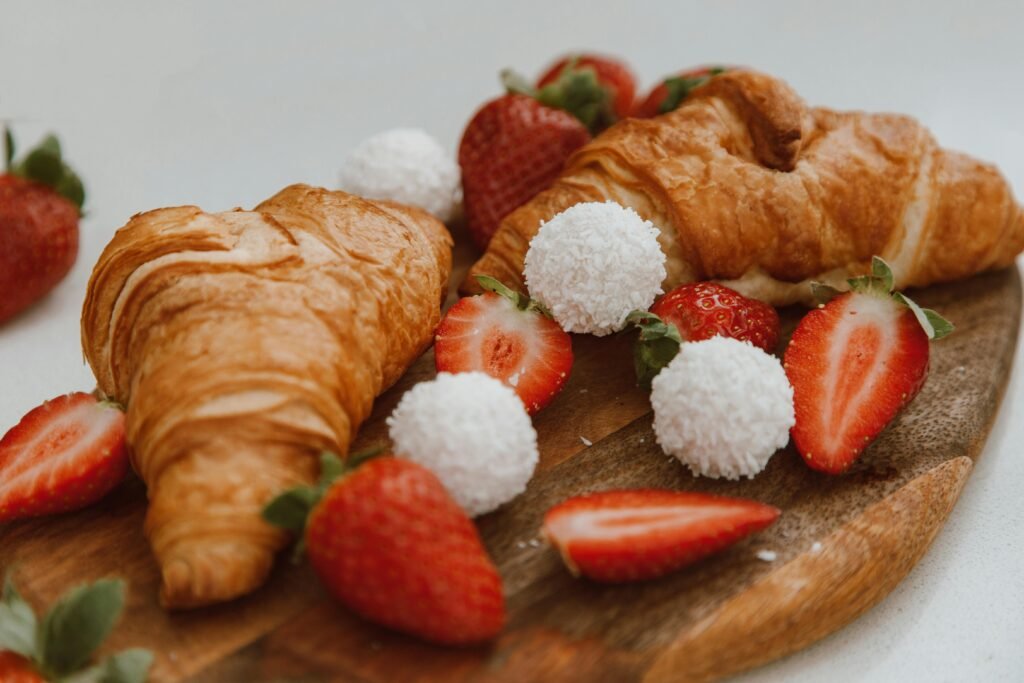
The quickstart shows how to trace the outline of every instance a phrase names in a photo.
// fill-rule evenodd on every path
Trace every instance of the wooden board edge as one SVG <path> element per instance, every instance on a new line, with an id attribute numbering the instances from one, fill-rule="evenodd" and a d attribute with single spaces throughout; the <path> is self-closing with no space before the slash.
<path id="1" fill-rule="evenodd" d="M 687 630 L 653 661 L 644 678 L 645 683 L 676 681 L 711 681 L 772 661 L 802 649 L 848 624 L 886 596 L 911 570 L 928 549 L 955 504 L 973 468 L 973 460 L 962 455 L 933 468 L 875 504 L 822 540 L 820 548 L 811 548 L 767 576 Z"/>

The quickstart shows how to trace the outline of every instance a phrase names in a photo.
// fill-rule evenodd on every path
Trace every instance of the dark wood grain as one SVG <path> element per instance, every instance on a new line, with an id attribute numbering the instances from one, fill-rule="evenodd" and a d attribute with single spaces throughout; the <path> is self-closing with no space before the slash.
<path id="1" fill-rule="evenodd" d="M 153 681 L 553 681 L 710 680 L 788 654 L 834 631 L 883 598 L 922 556 L 952 508 L 990 429 L 1010 373 L 1021 310 L 1021 283 L 1015 268 L 914 293 L 921 304 L 943 311 L 957 326 L 956 334 L 932 346 L 931 374 L 922 393 L 868 450 L 853 472 L 836 478 L 809 471 L 790 448 L 775 454 L 765 472 L 752 481 L 722 482 L 695 478 L 654 444 L 648 398 L 633 384 L 629 337 L 575 338 L 576 365 L 565 391 L 536 418 L 542 461 L 525 495 L 479 521 L 480 531 L 505 580 L 511 623 L 498 641 L 482 649 L 435 648 L 362 622 L 326 598 L 307 568 L 282 562 L 266 586 L 244 600 L 199 611 L 169 615 L 155 604 L 158 575 L 140 530 L 145 500 L 143 485 L 133 480 L 95 508 L 77 514 L 0 526 L 0 567 L 12 567 L 29 600 L 47 604 L 72 584 L 106 575 L 123 575 L 131 585 L 129 610 L 107 647 L 146 646 L 158 651 Z M 603 586 L 572 578 L 536 535 L 543 512 L 549 505 L 580 492 L 623 486 L 660 486 L 751 497 L 779 506 L 785 513 L 768 531 L 687 570 L 644 584 Z M 384 419 L 407 387 L 434 374 L 429 352 L 379 402 L 356 447 L 385 439 Z M 777 552 L 777 560 L 765 563 L 755 556 L 761 548 Z M 800 312 L 787 310 L 783 317 L 790 332 Z"/>

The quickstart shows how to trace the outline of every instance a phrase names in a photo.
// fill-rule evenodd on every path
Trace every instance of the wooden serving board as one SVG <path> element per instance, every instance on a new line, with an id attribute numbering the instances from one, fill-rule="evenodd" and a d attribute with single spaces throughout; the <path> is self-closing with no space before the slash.
<path id="1" fill-rule="evenodd" d="M 1009 376 L 1021 315 L 1021 284 L 1016 268 L 914 293 L 916 300 L 943 313 L 957 325 L 957 333 L 932 346 L 931 374 L 921 394 L 869 449 L 853 472 L 837 478 L 810 471 L 791 448 L 778 452 L 757 479 L 731 483 L 694 477 L 655 444 L 647 395 L 634 385 L 629 335 L 574 338 L 575 363 L 569 383 L 553 404 L 535 418 L 542 460 L 525 495 L 478 521 L 482 535 L 503 576 L 510 614 L 509 626 L 494 645 L 470 649 L 436 648 L 363 622 L 327 598 L 308 567 L 281 562 L 265 587 L 231 604 L 169 615 L 156 604 L 158 573 L 141 530 L 146 497 L 142 483 L 132 479 L 96 507 L 78 513 L 0 526 L 0 568 L 13 567 L 17 583 L 30 601 L 40 608 L 74 584 L 112 574 L 126 578 L 130 586 L 128 611 L 105 649 L 144 646 L 156 651 L 153 681 L 701 681 L 719 678 L 795 652 L 848 623 L 884 597 L 924 554 L 955 503 L 988 434 Z M 784 510 L 775 526 L 715 557 L 663 579 L 640 584 L 604 586 L 572 578 L 537 535 L 543 511 L 568 496 L 601 488 L 653 486 L 752 497 Z M 429 352 L 379 401 L 355 448 L 376 443 L 387 437 L 384 420 L 408 386 L 433 376 L 433 357 Z M 786 339 L 801 313 L 783 311 Z M 459 248 L 455 260 L 465 268 L 473 255 Z M 758 549 L 778 553 L 774 563 L 756 558 Z"/>

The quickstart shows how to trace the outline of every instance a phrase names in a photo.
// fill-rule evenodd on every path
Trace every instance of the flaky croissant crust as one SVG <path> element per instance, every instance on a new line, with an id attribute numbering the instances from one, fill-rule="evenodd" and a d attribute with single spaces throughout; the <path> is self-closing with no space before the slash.
<path id="1" fill-rule="evenodd" d="M 82 316 L 82 345 L 102 392 L 127 406 L 127 433 L 135 467 L 147 484 L 150 501 L 145 530 L 162 569 L 162 602 L 171 607 L 197 606 L 238 596 L 261 584 L 286 537 L 260 519 L 261 506 L 284 488 L 313 480 L 320 450 L 345 453 L 361 422 L 369 415 L 374 397 L 397 380 L 430 343 L 451 268 L 451 239 L 443 225 L 421 210 L 294 184 L 251 210 L 211 214 L 191 206 L 155 210 L 134 216 L 106 247 L 92 274 Z"/>
<path id="2" fill-rule="evenodd" d="M 507 217 L 463 287 L 476 292 L 475 275 L 488 274 L 522 289 L 522 264 L 529 242 L 542 223 L 577 202 L 612 200 L 631 207 L 661 229 L 660 243 L 667 256 L 666 288 L 696 280 L 719 279 L 749 294 L 778 305 L 810 300 L 809 280 L 818 279 L 840 286 L 849 275 L 867 272 L 872 255 L 885 257 L 893 267 L 899 287 L 928 285 L 1011 264 L 1024 245 L 1024 213 L 995 167 L 940 148 L 927 130 L 909 117 L 894 114 L 844 113 L 809 107 L 782 81 L 753 71 L 734 71 L 713 79 L 673 112 L 650 120 L 627 119 L 607 131 L 576 152 L 555 184 Z"/>

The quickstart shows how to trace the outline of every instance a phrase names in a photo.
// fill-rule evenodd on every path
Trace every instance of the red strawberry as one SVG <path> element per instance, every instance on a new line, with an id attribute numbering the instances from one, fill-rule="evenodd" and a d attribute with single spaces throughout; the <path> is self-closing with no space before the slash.
<path id="1" fill-rule="evenodd" d="M 620 119 L 629 116 L 632 109 L 636 91 L 635 77 L 626 65 L 620 61 L 606 56 L 586 54 L 568 56 L 559 60 L 546 71 L 537 82 L 536 88 L 540 89 L 556 83 L 565 76 L 567 71 L 572 72 L 591 70 L 595 73 L 598 84 L 607 89 L 615 116 Z"/>
<path id="2" fill-rule="evenodd" d="M 747 341 L 771 354 L 780 336 L 780 321 L 776 310 L 766 303 L 745 297 L 725 286 L 710 282 L 701 282 L 677 287 L 661 297 L 648 312 L 636 311 L 627 318 L 641 329 L 641 333 L 634 350 L 636 374 L 641 385 L 647 386 L 656 374 L 675 357 L 682 341 L 701 341 L 716 336 L 724 336 Z"/>
<path id="3" fill-rule="evenodd" d="M 124 478 L 128 468 L 124 415 L 119 409 L 88 394 L 79 392 L 57 397 L 32 410 L 0 440 L 0 522 L 20 518 L 75 510 L 90 504 L 104 496 Z"/>
<path id="4" fill-rule="evenodd" d="M 380 457 L 343 472 L 341 463 L 329 453 L 322 459 L 322 478 L 318 490 L 296 489 L 277 498 L 263 511 L 266 520 L 299 532 L 305 524 L 305 549 L 316 572 L 333 595 L 363 618 L 435 643 L 457 645 L 478 643 L 494 638 L 504 626 L 505 608 L 501 579 L 485 551 L 475 526 L 433 473 L 414 462 L 394 457 Z M 306 511 L 314 504 L 306 523 Z M 342 478 L 331 484 L 340 473 Z"/>
<path id="5" fill-rule="evenodd" d="M 16 653 L 8 651 L 0 651 L 0 680 L 4 683 L 45 683 L 45 679 L 37 672 L 28 659 Z"/>
<path id="6" fill-rule="evenodd" d="M 477 245 L 484 250 L 504 217 L 545 189 L 557 178 L 570 154 L 591 138 L 583 124 L 568 112 L 543 105 L 534 98 L 519 94 L 508 94 L 489 102 L 475 114 L 465 129 L 460 145 L 458 157 L 462 175 L 464 206 L 468 229 Z"/>
<path id="7" fill-rule="evenodd" d="M 637 104 L 631 115 L 638 118 L 649 118 L 675 110 L 688 96 L 692 90 L 704 84 L 714 76 L 734 68 L 722 66 L 710 66 L 691 69 L 680 73 L 675 76 L 667 78 L 652 89 L 645 99 Z"/>
<path id="8" fill-rule="evenodd" d="M 62 160 L 59 144 L 53 136 L 48 137 L 19 163 L 12 165 L 13 139 L 5 133 L 7 173 L 0 174 L 0 234 L 3 247 L 0 252 L 0 323 L 10 319 L 53 289 L 70 270 L 77 256 L 79 211 L 84 195 L 81 182 Z"/>
<path id="9" fill-rule="evenodd" d="M 710 282 L 701 282 L 677 287 L 659 298 L 651 308 L 650 312 L 675 325 L 683 341 L 701 341 L 716 336 L 725 336 L 749 342 L 771 354 L 778 343 L 780 332 L 780 321 L 776 310 L 771 306 L 758 300 L 748 298 L 725 286 Z"/>
<path id="10" fill-rule="evenodd" d="M 777 508 L 754 501 L 697 493 L 652 489 L 637 489 L 600 492 L 572 498 L 552 508 L 545 514 L 542 534 L 558 549 L 570 571 L 603 582 L 622 582 L 655 578 L 695 562 L 769 526 L 781 514 Z"/>
<path id="11" fill-rule="evenodd" d="M 933 311 L 922 309 L 901 294 L 892 292 L 893 278 L 887 265 L 876 257 L 873 267 L 874 275 L 850 280 L 851 292 L 837 296 L 825 305 L 807 314 L 796 328 L 784 357 L 784 366 L 794 392 L 795 424 L 790 433 L 796 447 L 810 468 L 833 474 L 841 473 L 848 469 L 898 412 L 912 400 L 924 384 L 928 370 L 930 338 L 940 338 L 952 331 L 952 326 Z"/>
<path id="12" fill-rule="evenodd" d="M 437 372 L 455 372 L 482 371 L 512 387 L 532 415 L 546 406 L 563 387 L 571 370 L 573 359 L 570 336 L 535 303 L 486 276 L 477 279 L 483 288 L 489 291 L 481 295 L 460 299 L 447 313 L 436 331 L 434 352 Z"/>

